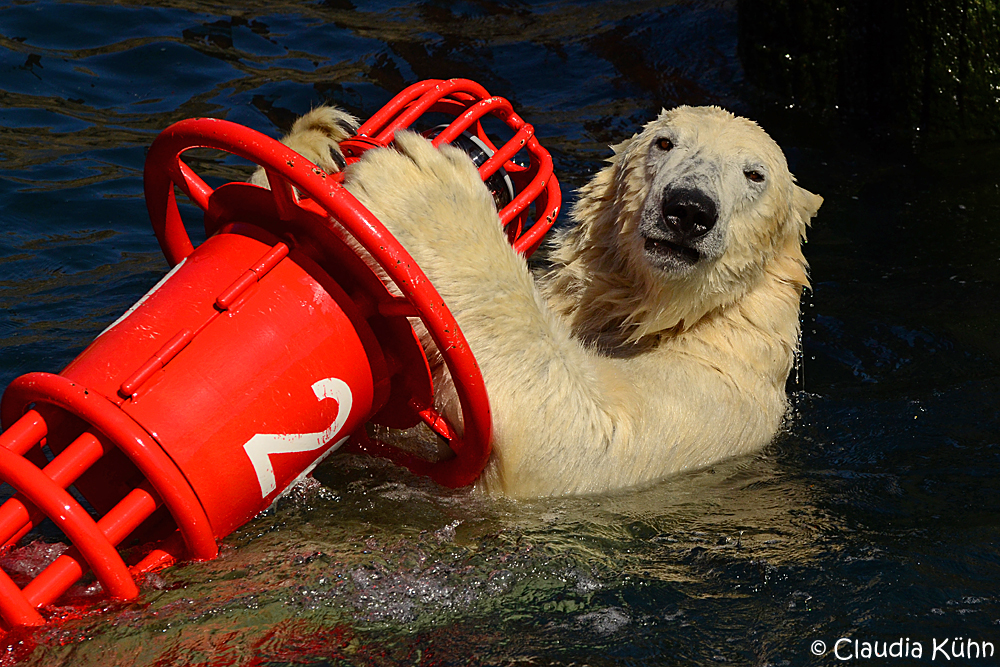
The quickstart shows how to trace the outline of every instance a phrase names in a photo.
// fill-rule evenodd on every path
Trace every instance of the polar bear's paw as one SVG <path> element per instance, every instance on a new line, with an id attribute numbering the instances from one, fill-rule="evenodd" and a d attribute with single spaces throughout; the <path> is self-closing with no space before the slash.
<path id="1" fill-rule="evenodd" d="M 398 152 L 407 157 L 427 176 L 438 181 L 442 184 L 462 184 L 477 190 L 483 187 L 477 171 L 468 155 L 456 147 L 446 144 L 435 149 L 432 143 L 420 135 L 412 132 L 400 132 L 395 137 L 394 144 Z"/>
<path id="2" fill-rule="evenodd" d="M 281 142 L 328 173 L 339 172 L 345 168 L 346 162 L 338 144 L 353 135 L 359 127 L 357 119 L 341 109 L 329 106 L 319 106 L 296 120 L 288 134 L 282 138 Z M 251 183 L 268 187 L 264 170 L 258 167 L 251 179 Z"/>
<path id="3" fill-rule="evenodd" d="M 328 106 L 319 106 L 297 120 L 283 141 L 288 146 L 330 173 L 342 170 L 347 165 L 339 148 L 339 143 L 351 136 L 358 130 L 358 120 L 346 112 L 337 108 Z"/>
<path id="4" fill-rule="evenodd" d="M 433 247 L 451 247 L 456 243 L 468 243 L 480 235 L 477 229 L 501 239 L 500 226 L 491 196 L 481 180 L 474 164 L 463 151 L 448 145 L 437 148 L 420 135 L 410 132 L 400 132 L 395 135 L 394 149 L 368 151 L 362 159 L 348 170 L 347 188 L 378 217 L 393 235 L 421 262 L 426 249 Z"/>

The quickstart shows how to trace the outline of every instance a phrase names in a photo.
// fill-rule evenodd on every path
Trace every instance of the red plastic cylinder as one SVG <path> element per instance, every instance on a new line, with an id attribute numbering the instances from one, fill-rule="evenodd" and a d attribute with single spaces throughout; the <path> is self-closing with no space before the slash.
<path id="1" fill-rule="evenodd" d="M 363 423 L 372 410 L 373 372 L 358 332 L 361 323 L 346 316 L 343 307 L 312 276 L 286 256 L 267 272 L 247 282 L 244 274 L 273 251 L 264 243 L 240 234 L 219 234 L 209 239 L 172 272 L 170 278 L 145 297 L 137 309 L 112 326 L 62 372 L 63 376 L 111 397 L 129 393 L 120 408 L 159 442 L 199 496 L 217 537 L 223 537 L 261 510 L 323 452 L 321 448 L 341 433 L 346 436 Z M 180 334 L 180 351 L 139 385 L 121 390 L 128 377 Z M 228 296 L 229 304 L 223 311 L 217 302 Z M 231 286 L 243 290 L 233 297 Z M 86 494 L 86 483 L 76 484 Z"/>

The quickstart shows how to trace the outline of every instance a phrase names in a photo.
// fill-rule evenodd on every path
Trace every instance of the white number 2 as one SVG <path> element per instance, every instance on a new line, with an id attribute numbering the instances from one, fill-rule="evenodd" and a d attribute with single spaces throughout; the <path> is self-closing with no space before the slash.
<path id="1" fill-rule="evenodd" d="M 270 456 L 276 454 L 314 451 L 320 449 L 326 444 L 341 430 L 348 418 L 352 405 L 352 394 L 349 386 L 342 380 L 335 378 L 327 378 L 313 384 L 312 389 L 318 400 L 332 399 L 338 402 L 338 411 L 335 419 L 326 430 L 318 433 L 294 434 L 256 434 L 243 446 L 256 472 L 262 493 L 262 498 L 267 496 L 276 489 L 276 481 Z M 335 443 L 325 454 L 332 453 L 347 440 L 349 436 Z M 308 473 L 319 462 L 318 458 L 300 477 Z"/>

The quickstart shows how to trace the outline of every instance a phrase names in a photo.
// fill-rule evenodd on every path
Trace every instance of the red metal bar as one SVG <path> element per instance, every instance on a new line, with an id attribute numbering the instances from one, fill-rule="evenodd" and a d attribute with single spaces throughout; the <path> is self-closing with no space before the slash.
<path id="1" fill-rule="evenodd" d="M 357 136 L 369 137 L 378 132 L 408 104 L 421 95 L 428 89 L 437 85 L 442 80 L 430 79 L 413 84 L 402 91 L 358 128 Z"/>
<path id="2" fill-rule="evenodd" d="M 453 79 L 437 83 L 432 90 L 428 90 L 424 94 L 384 128 L 375 139 L 380 142 L 385 143 L 391 142 L 396 131 L 408 127 L 442 97 L 457 92 L 467 93 L 481 99 L 489 97 L 489 93 L 477 83 L 463 79 Z"/>
<path id="3" fill-rule="evenodd" d="M 34 410 L 28 410 L 4 431 L 0 435 L 0 445 L 12 452 L 22 456 L 47 436 L 48 426 L 40 414 Z"/>
<path id="4" fill-rule="evenodd" d="M 457 439 L 457 435 L 445 418 L 432 407 L 420 409 L 416 404 L 413 407 L 421 418 L 434 432 L 448 440 L 453 441 Z"/>
<path id="5" fill-rule="evenodd" d="M 33 528 L 44 519 L 44 515 L 24 499 L 19 493 L 7 500 L 0 508 L 0 543 L 4 549 L 15 544 Z"/>
<path id="6" fill-rule="evenodd" d="M 106 449 L 99 439 L 91 433 L 85 432 L 79 436 L 61 452 L 44 468 L 43 472 L 62 488 L 66 488 L 106 453 Z"/>
<path id="7" fill-rule="evenodd" d="M 198 206 L 204 210 L 207 206 L 209 197 L 214 190 L 204 182 L 184 161 L 177 160 L 177 168 L 182 178 L 175 181 L 186 195 Z"/>
<path id="8" fill-rule="evenodd" d="M 536 201 L 536 210 L 540 211 L 535 224 L 525 232 L 519 236 L 513 244 L 513 248 L 522 255 L 529 256 L 537 249 L 559 214 L 561 203 L 561 192 L 555 176 L 551 175 L 545 187 L 546 198 L 544 203 Z"/>
<path id="9" fill-rule="evenodd" d="M 294 191 L 292 185 L 284 178 L 277 174 L 272 169 L 265 169 L 269 185 L 276 207 L 279 219 L 283 221 L 288 221 L 293 219 L 298 215 L 299 209 Z"/>
<path id="10" fill-rule="evenodd" d="M 84 560 L 78 549 L 72 547 L 59 556 L 24 588 L 21 594 L 33 608 L 37 608 L 50 603 L 54 601 L 82 577 L 86 570 L 80 562 Z"/>
<path id="11" fill-rule="evenodd" d="M 494 174 L 498 170 L 502 167 L 525 145 L 528 140 L 534 136 L 534 129 L 532 125 L 525 123 L 517 132 L 511 140 L 505 143 L 503 147 L 495 151 L 493 155 L 479 169 L 480 176 L 484 181 Z"/>
<path id="12" fill-rule="evenodd" d="M 47 436 L 47 424 L 37 411 L 29 410 L 9 428 L 0 435 L 0 440 L 5 448 L 21 457 Z M 5 548 L 16 542 L 32 528 L 37 517 L 33 518 L 33 514 L 40 514 L 29 502 L 27 506 L 18 493 L 0 506 L 0 545 Z"/>
<path id="13" fill-rule="evenodd" d="M 42 470 L 56 485 L 65 489 L 106 453 L 103 445 L 93 434 L 86 432 L 77 438 Z M 16 543 L 44 518 L 44 514 L 24 499 L 20 493 L 6 501 L 0 509 L 0 543 L 5 547 Z"/>
<path id="14" fill-rule="evenodd" d="M 155 233 L 169 265 L 173 267 L 190 254 L 194 248 L 184 227 L 177 204 L 173 183 L 168 172 L 164 171 L 144 176 L 147 207 L 152 220 Z"/>
<path id="15" fill-rule="evenodd" d="M 150 486 L 148 482 L 144 482 L 128 494 L 114 507 L 105 514 L 98 522 L 98 526 L 110 542 L 116 545 L 120 543 L 161 505 L 162 501 Z"/>
<path id="16" fill-rule="evenodd" d="M 435 138 L 432 143 L 436 147 L 443 143 L 449 143 L 453 141 L 473 124 L 489 113 L 493 113 L 503 120 L 507 120 L 513 112 L 512 106 L 506 99 L 498 97 L 488 97 L 471 106 Z"/>
<path id="17" fill-rule="evenodd" d="M 0 569 L 0 613 L 5 621 L 12 625 L 33 626 L 44 624 L 45 620 L 29 602 L 24 596 L 21 590 L 4 571 Z"/>
<path id="18" fill-rule="evenodd" d="M 522 190 L 513 201 L 500 212 L 501 223 L 505 225 L 515 218 L 520 211 L 527 208 L 539 195 L 546 186 L 548 179 L 552 176 L 553 168 L 551 156 L 546 152 L 541 155 L 538 174 L 527 187 Z M 530 147 L 537 146 L 537 140 L 533 138 L 527 142 Z"/>
<path id="19" fill-rule="evenodd" d="M 134 576 L 155 571 L 171 566 L 177 561 L 177 555 L 184 552 L 183 538 L 178 533 L 174 533 L 148 552 L 142 559 L 130 568 Z"/>
<path id="20" fill-rule="evenodd" d="M 402 91 L 359 128 L 357 136 L 370 138 L 374 135 L 379 133 L 411 103 L 431 91 L 438 91 L 433 96 L 439 100 L 448 94 L 457 101 L 467 102 L 489 97 L 488 92 L 483 88 L 474 82 L 466 80 L 453 80 L 451 81 L 464 81 L 473 93 L 453 89 L 449 92 L 438 87 L 445 81 L 434 79 L 430 79 L 413 84 Z"/>

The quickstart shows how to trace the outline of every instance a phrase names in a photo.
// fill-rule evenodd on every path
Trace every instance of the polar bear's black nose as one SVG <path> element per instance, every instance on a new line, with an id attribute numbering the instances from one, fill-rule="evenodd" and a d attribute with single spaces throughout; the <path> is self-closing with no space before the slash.
<path id="1" fill-rule="evenodd" d="M 685 240 L 692 240 L 707 234 L 715 225 L 717 221 L 717 208 L 715 202 L 701 190 L 685 189 L 668 190 L 665 194 L 662 209 L 665 224 L 668 229 L 678 234 Z"/>

